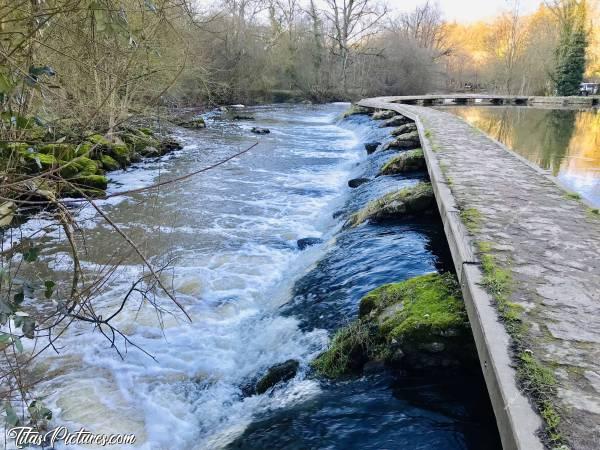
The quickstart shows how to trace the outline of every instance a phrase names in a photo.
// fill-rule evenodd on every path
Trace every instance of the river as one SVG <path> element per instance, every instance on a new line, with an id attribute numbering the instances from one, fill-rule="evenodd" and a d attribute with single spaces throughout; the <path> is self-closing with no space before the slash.
<path id="1" fill-rule="evenodd" d="M 355 190 L 348 189 L 347 180 L 360 176 L 373 177 L 391 152 L 366 155 L 363 142 L 382 139 L 387 133 L 363 115 L 339 121 L 347 103 L 318 106 L 265 106 L 245 109 L 256 121 L 230 122 L 215 114 L 207 115 L 208 129 L 179 132 L 185 147 L 176 153 L 111 174 L 111 191 L 142 186 L 188 173 L 260 141 L 253 151 L 199 176 L 152 191 L 98 202 L 102 209 L 135 240 L 156 266 L 171 263 L 162 276 L 173 288 L 192 319 L 191 323 L 159 292 L 149 299 L 161 308 L 161 312 L 133 296 L 116 324 L 131 340 L 155 358 L 117 339 L 122 359 L 104 337 L 85 323 L 72 326 L 59 342 L 60 355 L 46 353 L 35 370 L 46 379 L 36 389 L 55 414 L 54 422 L 76 430 L 82 426 L 96 433 L 136 433 L 137 448 L 150 449 L 308 449 L 489 449 L 500 448 L 495 424 L 480 372 L 449 376 L 435 372 L 416 377 L 380 372 L 337 382 L 318 380 L 309 371 L 309 362 L 326 348 L 331 332 L 356 317 L 358 301 L 366 292 L 380 285 L 431 272 L 449 270 L 451 262 L 440 221 L 413 221 L 341 230 L 344 211 L 351 211 L 388 191 L 416 183 L 427 175 L 379 177 Z M 118 261 L 118 268 L 103 287 L 96 308 L 99 313 L 109 314 L 143 268 L 121 238 L 90 206 L 76 212 L 85 232 L 88 252 L 83 265 L 90 277 Z M 296 378 L 263 395 L 247 395 L 244 388 L 274 364 L 290 359 L 301 362 Z M 41 271 L 68 272 L 71 263 L 61 234 L 56 230 L 41 240 Z M 318 237 L 324 242 L 300 252 L 295 241 L 305 237 Z M 272 133 L 258 138 L 249 131 L 252 126 L 268 127 Z M 44 223 L 43 215 L 26 225 L 32 228 Z"/>

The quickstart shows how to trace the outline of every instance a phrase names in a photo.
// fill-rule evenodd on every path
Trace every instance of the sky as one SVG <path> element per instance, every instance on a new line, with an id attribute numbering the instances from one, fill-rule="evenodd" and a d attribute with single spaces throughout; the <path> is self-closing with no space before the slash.
<path id="1" fill-rule="evenodd" d="M 504 10 L 510 9 L 512 4 L 514 4 L 514 0 L 434 0 L 440 7 L 444 14 L 444 18 L 449 21 L 467 22 L 471 22 L 491 17 Z M 399 11 L 409 11 L 424 3 L 424 0 L 389 0 L 388 5 Z M 543 1 L 541 0 L 519 0 L 521 14 L 527 14 L 535 11 Z"/>

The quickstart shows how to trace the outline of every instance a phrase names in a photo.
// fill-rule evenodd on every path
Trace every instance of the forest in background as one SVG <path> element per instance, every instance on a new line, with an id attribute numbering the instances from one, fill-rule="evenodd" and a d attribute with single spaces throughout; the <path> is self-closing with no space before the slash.
<path id="1" fill-rule="evenodd" d="M 428 2 L 410 12 L 401 13 L 379 0 L 3 0 L 0 9 L 0 90 L 3 112 L 23 116 L 33 114 L 42 121 L 64 120 L 72 125 L 110 128 L 128 116 L 158 105 L 180 106 L 308 100 L 319 102 L 382 95 L 420 94 L 433 91 L 458 91 L 468 87 L 496 93 L 544 95 L 577 95 L 583 71 L 589 80 L 600 78 L 600 50 L 597 4 L 582 0 L 554 0 L 546 2 L 533 15 L 521 15 L 518 0 L 492 21 L 463 24 L 446 22 L 436 3 Z"/>

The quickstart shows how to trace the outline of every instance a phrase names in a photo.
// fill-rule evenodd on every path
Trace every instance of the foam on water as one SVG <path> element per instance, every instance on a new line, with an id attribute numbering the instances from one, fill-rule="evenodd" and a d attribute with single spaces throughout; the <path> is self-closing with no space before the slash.
<path id="1" fill-rule="evenodd" d="M 328 343 L 325 330 L 301 331 L 297 318 L 280 316 L 277 309 L 289 300 L 292 283 L 323 254 L 337 226 L 330 216 L 344 201 L 345 183 L 363 151 L 354 133 L 334 123 L 347 104 L 323 107 L 289 108 L 255 108 L 256 125 L 270 127 L 273 133 L 262 140 L 257 151 L 195 179 L 161 190 L 160 194 L 144 194 L 99 203 L 126 230 L 148 238 L 144 247 L 151 258 L 159 258 L 163 252 L 174 251 L 176 260 L 171 281 L 193 322 L 188 323 L 166 297 L 155 299 L 165 311 L 162 315 L 134 298 L 115 323 L 134 343 L 153 355 L 156 361 L 129 345 L 121 360 L 102 335 L 85 325 L 73 326 L 62 340 L 62 354 L 48 357 L 41 363 L 54 377 L 38 390 L 56 413 L 56 424 L 64 424 L 76 431 L 80 426 L 97 433 L 136 433 L 140 449 L 220 448 L 241 434 L 256 414 L 307 400 L 319 392 L 318 383 L 303 377 L 308 363 Z M 240 131 L 233 139 L 218 131 L 192 132 L 184 137 L 189 144 L 176 159 L 168 158 L 144 165 L 142 170 L 113 172 L 111 192 L 151 184 L 159 176 L 173 177 L 203 166 L 226 150 L 231 152 L 255 138 Z M 302 366 L 297 377 L 270 395 L 244 396 L 243 388 L 272 365 L 289 359 L 299 360 Z M 122 265 L 112 277 L 97 304 L 98 312 L 108 314 L 143 268 L 133 260 Z M 117 239 L 89 207 L 80 212 L 90 235 L 89 245 L 111 246 L 106 240 Z M 299 253 L 294 241 L 308 236 L 322 237 L 326 243 Z M 104 262 L 100 256 L 91 255 L 84 267 L 90 271 Z M 71 260 L 63 252 L 53 267 L 67 269 Z M 140 210 L 149 198 L 157 203 L 155 209 Z M 204 152 L 200 139 L 216 153 Z"/>

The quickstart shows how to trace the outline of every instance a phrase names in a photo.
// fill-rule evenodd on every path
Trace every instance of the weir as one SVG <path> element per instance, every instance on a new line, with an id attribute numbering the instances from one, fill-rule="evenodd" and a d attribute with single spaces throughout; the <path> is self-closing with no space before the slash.
<path id="1" fill-rule="evenodd" d="M 378 101 L 403 104 L 429 106 L 433 105 L 454 104 L 471 104 L 475 103 L 483 105 L 521 105 L 556 107 L 590 107 L 600 104 L 600 96 L 596 95 L 590 96 L 569 96 L 565 97 L 557 96 L 538 96 L 477 94 L 473 93 L 471 94 L 432 94 L 412 96 L 401 96 L 377 97 Z"/>
<path id="2" fill-rule="evenodd" d="M 358 101 L 359 106 L 379 110 L 392 110 L 416 122 L 431 181 L 458 277 L 460 281 L 480 360 L 504 448 L 530 450 L 566 445 L 574 449 L 596 449 L 600 440 L 600 324 L 596 318 L 600 316 L 600 217 L 597 212 L 558 185 L 549 175 L 454 115 L 429 108 L 405 104 L 415 98 L 397 97 L 382 97 Z M 494 281 L 508 286 L 508 292 L 494 292 Z M 519 316 L 519 329 L 514 325 L 515 315 Z M 502 274 L 501 281 L 493 278 Z"/>

